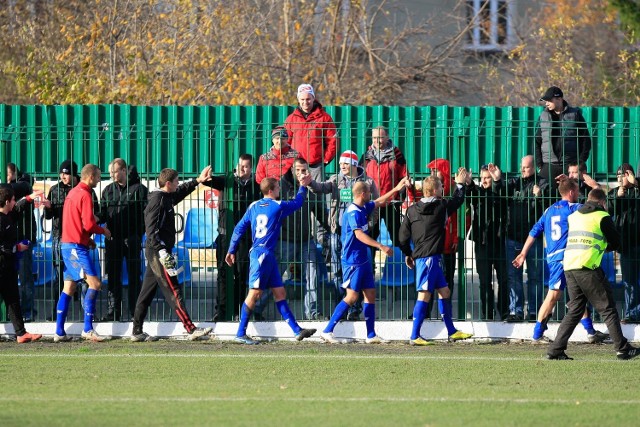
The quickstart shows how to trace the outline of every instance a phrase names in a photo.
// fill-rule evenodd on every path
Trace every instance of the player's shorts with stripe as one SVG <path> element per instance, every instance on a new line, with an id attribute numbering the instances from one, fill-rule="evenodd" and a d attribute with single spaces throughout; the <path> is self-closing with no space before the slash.
<path id="1" fill-rule="evenodd" d="M 416 269 L 416 291 L 426 291 L 433 293 L 435 289 L 446 287 L 447 284 L 443 269 L 443 265 L 442 256 L 438 254 L 433 256 L 415 259 Z"/>
<path id="2" fill-rule="evenodd" d="M 63 276 L 65 281 L 78 281 L 83 279 L 87 276 L 98 276 L 95 263 L 91 256 L 91 250 L 87 247 L 83 245 L 74 243 L 66 243 L 62 242 L 60 247 L 62 257 L 64 264 Z"/>
<path id="3" fill-rule="evenodd" d="M 343 277 L 343 282 L 341 286 L 345 289 L 349 288 L 356 292 L 359 292 L 366 289 L 375 288 L 375 281 L 373 273 L 373 268 L 370 262 L 357 265 L 348 265 L 344 264 L 342 265 Z"/>
<path id="4" fill-rule="evenodd" d="M 274 254 L 269 250 L 260 247 L 253 247 L 250 252 L 249 288 L 264 290 L 270 288 L 275 288 L 283 286 L 282 278 L 279 269 L 278 262 Z"/>
<path id="5" fill-rule="evenodd" d="M 552 262 L 548 263 L 549 273 L 549 277 L 548 286 L 550 290 L 558 290 L 563 291 L 566 287 L 566 280 L 565 276 L 562 262 Z"/>

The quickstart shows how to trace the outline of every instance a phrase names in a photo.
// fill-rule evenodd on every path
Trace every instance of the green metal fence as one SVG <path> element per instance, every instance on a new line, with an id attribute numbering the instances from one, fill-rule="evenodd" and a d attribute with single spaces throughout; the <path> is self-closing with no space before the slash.
<path id="1" fill-rule="evenodd" d="M 215 174 L 229 174 L 241 152 L 252 154 L 255 160 L 271 147 L 271 128 L 282 123 L 293 110 L 291 106 L 204 107 L 101 105 L 44 106 L 40 105 L 17 106 L 0 105 L 0 165 L 12 162 L 40 182 L 53 184 L 57 178 L 59 163 L 70 158 L 78 164 L 95 163 L 105 172 L 110 161 L 117 156 L 137 166 L 144 183 L 152 185 L 159 171 L 166 167 L 176 168 L 183 178 L 196 176 L 205 165 L 211 164 Z M 417 177 L 429 175 L 425 164 L 438 157 L 451 160 L 452 170 L 462 165 L 479 172 L 480 165 L 494 161 L 509 177 L 519 173 L 521 157 L 534 152 L 535 126 L 542 107 L 466 107 L 330 106 L 325 109 L 334 118 L 339 134 L 338 154 L 349 149 L 361 155 L 370 144 L 372 127 L 386 126 L 391 138 L 406 156 L 410 174 Z M 615 171 L 621 163 L 628 162 L 635 166 L 639 160 L 640 140 L 640 108 L 606 107 L 583 107 L 582 111 L 592 136 L 593 146 L 587 165 L 590 173 L 599 181 L 615 181 Z M 185 288 L 193 319 L 206 321 L 212 316 L 215 287 L 213 278 L 216 268 L 215 258 L 204 250 L 198 253 L 190 252 L 190 263 L 195 267 L 189 285 L 199 284 Z M 472 251 L 461 249 L 458 259 L 457 311 L 459 319 L 478 318 L 478 312 L 473 295 L 474 284 Z M 414 290 L 403 286 L 399 289 L 381 291 L 385 302 L 378 310 L 380 318 L 405 319 L 412 313 Z M 334 292 L 331 287 L 321 286 L 319 299 L 327 305 L 322 312 L 329 314 L 333 306 Z M 179 211 L 182 222 L 189 207 L 204 207 L 202 192 L 196 192 Z M 153 308 L 150 318 L 162 320 L 173 318 L 161 303 Z M 295 284 L 292 290 L 300 313 L 304 290 Z M 460 240 L 464 241 L 466 215 L 459 214 Z M 338 172 L 335 160 L 325 168 L 329 174 Z M 385 260 L 378 260 L 377 275 L 381 274 Z M 54 291 L 50 289 L 46 295 L 50 298 Z M 41 310 L 50 311 L 50 304 Z"/>

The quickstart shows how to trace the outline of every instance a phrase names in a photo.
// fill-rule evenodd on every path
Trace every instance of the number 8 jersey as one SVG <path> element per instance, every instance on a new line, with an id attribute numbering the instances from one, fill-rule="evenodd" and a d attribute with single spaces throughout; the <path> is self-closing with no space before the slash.
<path id="1" fill-rule="evenodd" d="M 239 241 L 249 227 L 251 227 L 252 239 L 253 244 L 252 248 L 260 247 L 271 251 L 275 250 L 280 235 L 281 223 L 283 219 L 292 214 L 297 210 L 301 208 L 306 198 L 307 192 L 306 187 L 301 187 L 293 200 L 285 201 L 279 201 L 266 197 L 251 204 L 239 222 L 235 227 L 231 240 L 228 253 L 235 254 Z"/>

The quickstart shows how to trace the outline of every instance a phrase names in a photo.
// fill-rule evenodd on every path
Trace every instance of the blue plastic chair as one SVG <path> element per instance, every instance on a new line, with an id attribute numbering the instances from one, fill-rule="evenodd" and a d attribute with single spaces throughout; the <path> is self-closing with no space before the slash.
<path id="1" fill-rule="evenodd" d="M 604 271 L 605 275 L 609 282 L 612 287 L 615 287 L 619 285 L 616 280 L 616 273 L 614 253 L 612 252 L 606 252 L 603 256 L 601 263 L 601 267 Z"/>
<path id="2" fill-rule="evenodd" d="M 43 286 L 55 281 L 58 276 L 53 264 L 53 259 L 52 240 L 50 239 L 43 242 L 39 242 L 32 247 L 33 255 L 32 271 L 34 275 L 34 282 L 35 286 Z"/>
<path id="3" fill-rule="evenodd" d="M 386 223 L 382 218 L 380 221 L 380 233 L 377 239 L 377 241 L 387 246 L 392 246 L 392 243 L 390 234 L 386 225 Z"/>
<path id="4" fill-rule="evenodd" d="M 416 281 L 415 275 L 415 271 L 408 268 L 405 263 L 405 257 L 401 250 L 397 247 L 393 247 L 394 251 L 392 257 L 387 258 L 384 266 L 380 283 L 382 286 L 395 287 L 415 285 Z"/>
<path id="5" fill-rule="evenodd" d="M 190 249 L 195 249 L 214 248 L 216 239 L 218 235 L 218 211 L 210 208 L 193 208 L 188 211 L 186 216 L 184 233 L 183 238 L 178 244 Z"/>

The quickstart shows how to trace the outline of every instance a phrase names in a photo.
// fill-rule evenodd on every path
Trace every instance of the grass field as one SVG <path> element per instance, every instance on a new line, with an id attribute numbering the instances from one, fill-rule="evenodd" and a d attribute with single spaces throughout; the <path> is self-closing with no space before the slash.
<path id="1" fill-rule="evenodd" d="M 80 342 L 56 344 L 46 342 L 23 345 L 0 343 L 0 425 L 5 426 L 120 426 L 124 425 L 293 426 L 480 426 L 525 425 L 626 426 L 637 425 L 640 412 L 640 360 L 618 361 L 610 346 L 571 345 L 567 351 L 576 361 L 548 361 L 544 359 L 545 348 L 522 344 L 444 343 L 425 348 L 416 348 L 398 344 L 371 346 L 362 344 L 328 345 L 311 342 L 279 342 L 249 347 L 220 341 L 190 342 L 169 340 L 135 345 L 122 339 L 108 343 L 96 344 Z"/>

